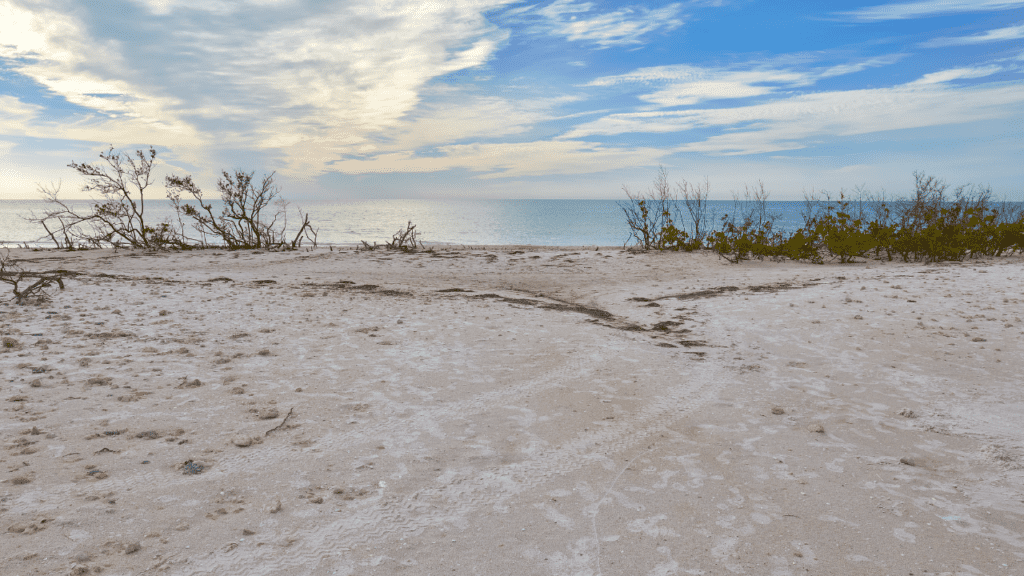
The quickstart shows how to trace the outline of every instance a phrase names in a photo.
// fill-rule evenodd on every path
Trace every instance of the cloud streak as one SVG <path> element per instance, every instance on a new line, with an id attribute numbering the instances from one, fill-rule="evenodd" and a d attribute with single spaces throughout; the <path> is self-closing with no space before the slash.
<path id="1" fill-rule="evenodd" d="M 635 133 L 684 133 L 708 129 L 728 131 L 679 145 L 675 150 L 720 155 L 749 155 L 805 148 L 830 137 L 843 136 L 964 123 L 1009 117 L 1020 113 L 1024 100 L 1024 92 L 1014 83 L 1000 83 L 967 87 L 948 84 L 954 80 L 983 77 L 998 72 L 999 66 L 952 70 L 929 74 L 916 81 L 889 88 L 821 92 L 784 98 L 764 103 L 726 108 L 613 114 L 579 126 L 564 135 L 567 139 Z"/>
<path id="2" fill-rule="evenodd" d="M 607 87 L 626 84 L 644 86 L 654 84 L 665 85 L 660 90 L 638 96 L 641 100 L 664 107 L 693 105 L 710 100 L 738 99 L 771 94 L 781 87 L 803 86 L 812 83 L 812 76 L 806 73 L 781 70 L 717 70 L 684 65 L 645 68 L 615 76 L 597 78 L 586 86 Z"/>
<path id="3" fill-rule="evenodd" d="M 981 44 L 1014 40 L 1024 38 L 1024 25 L 1013 26 L 990 30 L 980 34 L 970 36 L 937 38 L 920 44 L 923 47 L 929 48 L 953 46 L 961 46 Z"/>
<path id="4" fill-rule="evenodd" d="M 371 158 L 342 160 L 333 164 L 337 169 L 352 174 L 400 172 L 436 172 L 459 168 L 481 173 L 480 179 L 592 173 L 628 168 L 650 163 L 670 151 L 648 147 L 629 147 L 607 146 L 598 142 L 545 140 L 516 143 L 464 144 L 439 147 L 440 157 L 418 157 L 410 152 L 399 152 L 376 155 Z"/>
<path id="5" fill-rule="evenodd" d="M 653 92 L 638 95 L 639 100 L 663 107 L 684 106 L 693 106 L 707 101 L 739 99 L 770 95 L 780 91 L 811 86 L 820 79 L 852 74 L 876 67 L 889 65 L 899 60 L 903 55 L 886 55 L 855 62 L 847 63 L 826 68 L 800 70 L 767 68 L 762 66 L 751 65 L 745 69 L 706 68 L 689 65 L 678 65 L 643 68 L 623 74 L 597 78 L 584 86 L 591 87 L 633 86 L 640 87 L 659 85 L 663 87 Z"/>
<path id="6" fill-rule="evenodd" d="M 618 10 L 592 15 L 588 14 L 593 11 L 593 4 L 588 2 L 581 3 L 570 0 L 557 0 L 547 6 L 536 10 L 536 14 L 546 17 L 549 33 L 564 37 L 571 41 L 592 42 L 603 48 L 620 45 L 637 45 L 642 43 L 641 36 L 659 30 L 670 31 L 682 25 L 683 21 L 678 17 L 681 9 L 680 4 L 672 4 L 656 9 L 650 9 L 643 7 L 625 7 Z"/>
<path id="7" fill-rule="evenodd" d="M 898 20 L 920 18 L 957 13 L 1006 10 L 1024 7 L 1024 0 L 926 0 L 917 2 L 897 3 L 880 5 L 839 13 L 844 16 L 850 17 L 856 20 L 869 21 Z"/>

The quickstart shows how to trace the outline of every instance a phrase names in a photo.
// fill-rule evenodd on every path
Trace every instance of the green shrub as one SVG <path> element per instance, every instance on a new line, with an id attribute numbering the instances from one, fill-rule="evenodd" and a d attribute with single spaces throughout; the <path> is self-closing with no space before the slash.
<path id="1" fill-rule="evenodd" d="M 893 259 L 894 253 L 906 261 L 938 262 L 962 260 L 983 255 L 998 256 L 1024 250 L 1024 210 L 1004 202 L 1001 209 L 990 208 L 991 189 L 987 187 L 960 186 L 951 200 L 946 195 L 947 185 L 939 179 L 915 171 L 915 193 L 910 199 L 892 199 L 882 195 L 875 197 L 858 188 L 857 201 L 848 200 L 843 190 L 835 202 L 825 193 L 824 201 L 815 194 L 805 195 L 804 226 L 789 235 L 774 231 L 776 216 L 767 211 L 767 196 L 763 184 L 745 193 L 745 203 L 735 196 L 736 213 L 744 213 L 742 218 L 722 216 L 718 230 L 705 226 L 707 185 L 696 188 L 699 211 L 691 208 L 692 190 L 680 184 L 690 210 L 694 232 L 692 236 L 677 227 L 669 209 L 677 198 L 668 191 L 666 174 L 662 167 L 654 191 L 646 197 L 629 195 L 634 211 L 629 222 L 638 245 L 646 249 L 692 250 L 708 248 L 734 263 L 753 258 L 787 258 L 823 264 L 826 257 L 844 263 L 867 257 Z"/>
<path id="2" fill-rule="evenodd" d="M 707 204 L 709 188 L 706 180 L 704 186 L 691 184 L 685 181 L 676 184 L 678 192 L 672 190 L 665 169 L 661 167 L 655 179 L 653 188 L 646 193 L 632 193 L 627 187 L 623 187 L 629 201 L 620 205 L 624 212 L 630 231 L 626 244 L 633 240 L 636 247 L 645 250 L 693 251 L 702 248 L 708 233 L 708 224 L 709 217 Z M 679 205 L 679 194 L 690 216 L 692 234 L 676 226 L 683 218 Z"/>

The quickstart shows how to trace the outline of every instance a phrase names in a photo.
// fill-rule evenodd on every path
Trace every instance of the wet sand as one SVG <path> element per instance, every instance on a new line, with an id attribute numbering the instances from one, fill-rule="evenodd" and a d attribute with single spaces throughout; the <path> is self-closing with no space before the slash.
<path id="1" fill-rule="evenodd" d="M 755 262 L 732 265 L 712 254 L 630 253 L 617 248 L 490 247 L 414 253 L 335 251 L 272 253 L 201 251 L 187 253 L 11 251 L 27 269 L 77 272 L 42 306 L 0 305 L 0 332 L 12 343 L 0 353 L 0 562 L 3 574 L 455 574 L 592 575 L 749 574 L 1024 574 L 1024 256 L 942 264 L 862 263 L 853 265 Z"/>

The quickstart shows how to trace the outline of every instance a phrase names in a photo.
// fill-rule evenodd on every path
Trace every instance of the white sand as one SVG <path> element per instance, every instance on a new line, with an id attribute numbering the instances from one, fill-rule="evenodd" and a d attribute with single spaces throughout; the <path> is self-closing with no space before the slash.
<path id="1" fill-rule="evenodd" d="M 537 575 L 804 574 L 1024 574 L 1024 321 L 1024 257 L 936 265 L 881 263 L 838 265 L 756 262 L 732 265 L 709 254 L 630 254 L 617 250 L 493 249 L 417 254 L 340 251 L 253 254 L 206 251 L 182 254 L 14 252 L 27 268 L 81 271 L 43 307 L 0 304 L 0 330 L 21 346 L 0 353 L 0 571 L 4 574 L 524 574 Z"/>

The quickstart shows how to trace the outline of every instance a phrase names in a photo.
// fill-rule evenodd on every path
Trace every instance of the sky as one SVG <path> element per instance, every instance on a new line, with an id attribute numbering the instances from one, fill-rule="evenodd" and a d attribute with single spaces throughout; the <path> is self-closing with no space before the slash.
<path id="1" fill-rule="evenodd" d="M 221 170 L 273 173 L 284 197 L 290 199 L 419 198 L 569 198 L 624 199 L 623 185 L 636 192 L 648 189 L 661 166 L 673 183 L 708 183 L 711 199 L 726 200 L 761 182 L 774 200 L 801 200 L 805 194 L 855 189 L 909 195 L 916 170 L 958 184 L 990 185 L 995 197 L 1024 201 L 1024 0 L 926 0 L 906 2 L 705 0 L 670 2 L 463 0 L 307 0 L 0 0 L 0 199 L 38 197 L 38 187 L 60 183 L 63 198 L 82 197 L 82 181 L 69 162 L 98 162 L 100 152 L 155 148 L 158 162 L 152 195 L 163 197 L 163 174 L 190 175 L 211 196 Z"/>

